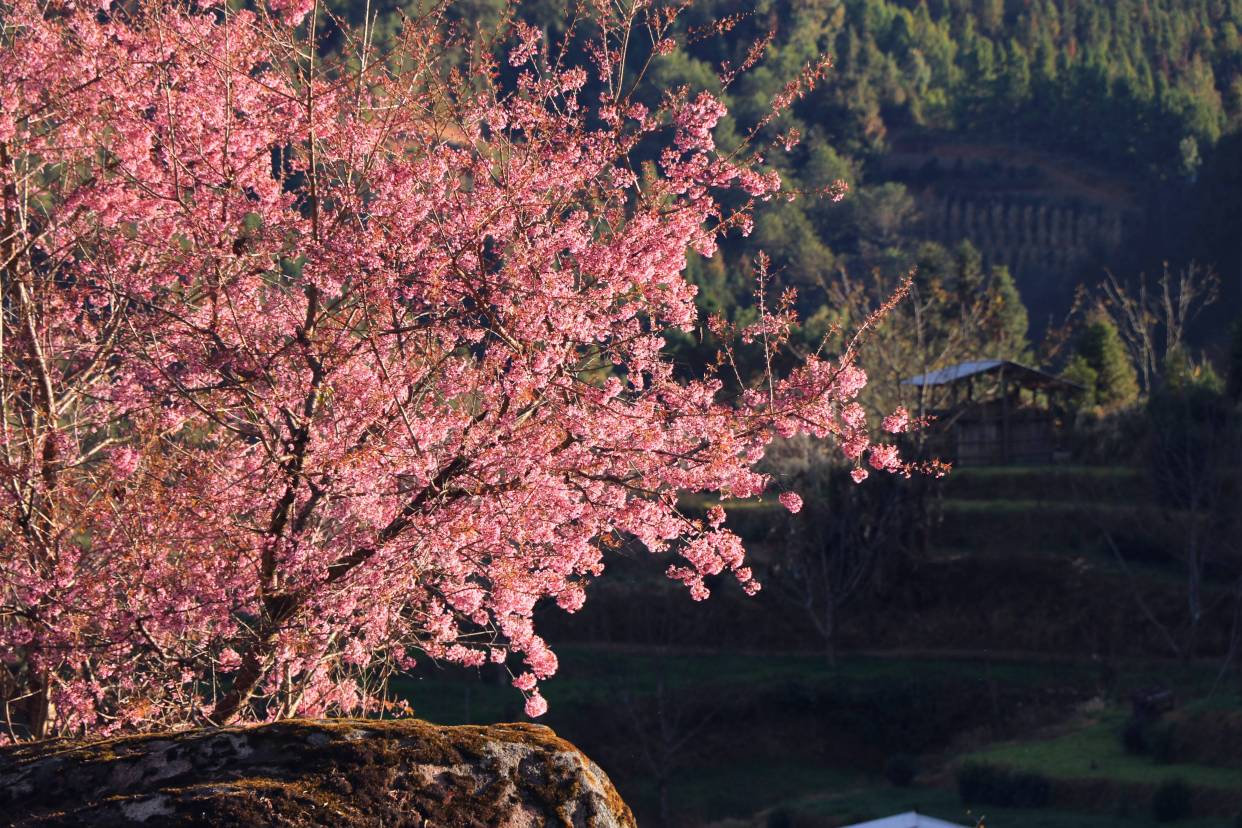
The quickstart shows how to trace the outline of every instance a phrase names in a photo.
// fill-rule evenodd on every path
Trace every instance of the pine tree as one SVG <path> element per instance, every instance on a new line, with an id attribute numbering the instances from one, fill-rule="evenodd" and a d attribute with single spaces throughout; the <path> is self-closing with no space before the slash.
<path id="1" fill-rule="evenodd" d="M 1095 401 L 1103 407 L 1112 408 L 1123 406 L 1137 399 L 1139 391 L 1136 372 L 1115 325 L 1105 313 L 1096 313 L 1090 320 L 1079 336 L 1076 351 L 1096 373 L 1095 392 Z"/>
<path id="2" fill-rule="evenodd" d="M 1075 354 L 1061 373 L 1061 378 L 1078 386 L 1082 389 L 1075 393 L 1073 399 L 1075 407 L 1082 408 L 1089 408 L 1096 404 L 1096 388 L 1099 377 L 1098 373 L 1081 354 Z"/>
<path id="3" fill-rule="evenodd" d="M 995 266 L 990 270 L 992 300 L 997 306 L 995 311 L 996 327 L 996 338 L 1000 352 L 1007 356 L 1020 357 L 1028 348 L 1028 340 L 1029 320 L 1027 308 L 1023 302 L 1014 278 L 1006 266 Z"/>

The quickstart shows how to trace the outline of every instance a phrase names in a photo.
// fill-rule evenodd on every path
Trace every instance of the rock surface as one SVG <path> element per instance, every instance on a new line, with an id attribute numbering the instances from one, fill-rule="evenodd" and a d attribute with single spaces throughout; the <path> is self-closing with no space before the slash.
<path id="1" fill-rule="evenodd" d="M 418 828 L 535 828 L 633 828 L 637 823 L 603 771 L 573 746 L 544 727 L 520 723 L 480 727 L 440 727 L 416 720 L 297 720 L 250 728 L 227 728 L 119 738 L 95 743 L 52 741 L 0 749 L 0 824 L 19 826 L 374 826 Z"/>

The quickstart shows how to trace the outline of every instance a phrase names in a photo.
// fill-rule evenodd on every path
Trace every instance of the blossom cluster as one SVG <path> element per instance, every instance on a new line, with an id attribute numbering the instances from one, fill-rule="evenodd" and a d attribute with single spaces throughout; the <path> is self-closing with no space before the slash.
<path id="1" fill-rule="evenodd" d="M 734 400 L 715 376 L 679 379 L 662 351 L 664 332 L 699 325 L 694 288 L 683 276 L 688 248 L 710 256 L 723 229 L 745 224 L 723 195 L 742 190 L 746 205 L 778 192 L 780 177 L 756 159 L 716 152 L 712 131 L 726 110 L 716 97 L 673 95 L 655 112 L 598 90 L 619 89 L 627 31 L 639 22 L 601 4 L 594 66 L 554 62 L 537 31 L 520 27 L 508 59 L 521 75 L 507 87 L 484 55 L 466 84 L 434 19 L 407 22 L 400 60 L 307 61 L 307 31 L 318 6 L 299 0 L 228 13 L 165 1 L 112 12 L 12 0 L 0 46 L 0 180 L 5 198 L 0 253 L 8 328 L 2 358 L 0 654 L 19 727 L 32 735 L 383 710 L 375 680 L 425 655 L 469 665 L 506 663 L 532 717 L 547 709 L 538 684 L 557 672 L 557 658 L 533 626 L 535 606 L 545 600 L 574 613 L 615 545 L 629 542 L 674 559 L 667 572 L 700 599 L 719 575 L 760 588 L 721 509 L 699 522 L 678 511 L 679 491 L 753 498 L 769 484 L 754 468 L 772 437 L 804 431 L 838 440 L 850 460 L 899 471 L 895 449 L 872 443 L 855 401 L 867 378 L 850 359 L 813 358 Z M 641 181 L 630 162 L 643 143 L 664 148 Z M 778 313 L 759 319 L 753 336 L 777 334 L 792 324 Z"/>

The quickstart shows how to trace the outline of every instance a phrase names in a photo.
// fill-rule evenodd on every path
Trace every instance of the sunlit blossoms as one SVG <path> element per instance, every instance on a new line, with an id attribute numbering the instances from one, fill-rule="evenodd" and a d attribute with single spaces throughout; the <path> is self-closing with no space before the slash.
<path id="1" fill-rule="evenodd" d="M 891 414 L 883 418 L 882 427 L 885 431 L 892 433 L 900 433 L 906 431 L 910 425 L 910 416 L 908 411 L 903 407 L 899 407 Z"/>
<path id="2" fill-rule="evenodd" d="M 313 61 L 307 39 L 321 10 L 297 0 L 250 12 L 155 2 L 113 10 L 15 0 L 3 8 L 0 115 L 3 292 L 0 684 L 16 736 L 379 710 L 378 680 L 423 655 L 469 665 L 506 662 L 532 716 L 547 709 L 537 684 L 557 672 L 557 660 L 531 621 L 541 600 L 575 612 L 616 544 L 633 542 L 675 558 L 667 572 L 701 599 L 714 575 L 759 588 L 720 509 L 701 522 L 677 510 L 679 491 L 743 498 L 761 495 L 768 481 L 752 468 L 775 433 L 837 438 L 854 464 L 899 468 L 894 451 L 873 445 L 852 401 L 866 380 L 847 355 L 810 361 L 737 396 L 715 376 L 678 380 L 662 351 L 664 331 L 698 326 L 693 289 L 682 276 L 688 248 L 711 254 L 722 231 L 745 224 L 748 205 L 773 195 L 780 179 L 753 159 L 717 153 L 711 132 L 725 111 L 717 99 L 673 92 L 651 113 L 626 100 L 622 87 L 623 44 L 662 43 L 672 31 L 638 4 L 623 16 L 602 2 L 586 32 L 588 61 L 558 54 L 533 31 L 517 27 L 511 50 L 456 71 L 435 17 L 406 26 L 397 60 L 369 54 L 347 31 L 341 59 Z M 638 143 L 658 148 L 640 175 L 633 156 Z M 740 192 L 741 212 L 729 212 L 719 197 Z M 788 324 L 763 319 L 757 337 Z"/>
<path id="3" fill-rule="evenodd" d="M 796 492 L 785 492 L 779 495 L 779 500 L 784 507 L 790 512 L 795 514 L 802 510 L 803 503 L 802 499 Z"/>

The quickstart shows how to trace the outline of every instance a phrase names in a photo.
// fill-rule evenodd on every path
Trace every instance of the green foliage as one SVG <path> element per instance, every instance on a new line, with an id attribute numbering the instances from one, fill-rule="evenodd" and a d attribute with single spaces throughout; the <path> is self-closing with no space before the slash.
<path id="1" fill-rule="evenodd" d="M 1088 408 L 1097 404 L 1096 389 L 1099 379 L 1099 374 L 1082 354 L 1075 354 L 1061 373 L 1062 378 L 1081 387 L 1074 395 L 1075 406 L 1081 408 Z"/>
<path id="2" fill-rule="evenodd" d="M 810 220 L 799 206 L 786 202 L 763 211 L 757 218 L 752 239 L 756 247 L 769 252 L 773 264 L 780 274 L 785 285 L 803 288 L 815 286 L 824 275 L 831 272 L 835 263 L 833 252 L 824 244 L 815 232 Z"/>
<path id="3" fill-rule="evenodd" d="M 1029 326 L 1028 312 L 1019 293 L 1016 283 L 1007 267 L 1001 266 L 993 269 L 991 273 L 993 297 L 998 307 L 994 316 L 995 322 L 995 341 L 1002 352 L 1019 355 L 1026 349 Z"/>
<path id="4" fill-rule="evenodd" d="M 1192 792 L 1190 786 L 1182 779 L 1170 779 L 1160 784 L 1153 793 L 1152 802 L 1152 816 L 1159 822 L 1171 822 L 1189 817 L 1192 813 Z"/>
<path id="5" fill-rule="evenodd" d="M 1094 401 L 1105 408 L 1115 408 L 1123 406 L 1136 400 L 1139 392 L 1136 372 L 1114 323 L 1103 313 L 1094 315 L 1079 334 L 1075 352 L 1095 374 Z M 1084 377 L 1088 375 L 1079 368 L 1080 376 Z"/>
<path id="6" fill-rule="evenodd" d="M 1183 347 L 1177 347 L 1165 355 L 1161 376 L 1166 389 L 1181 393 L 1195 387 L 1214 395 L 1224 394 L 1226 385 L 1209 361 L 1195 361 Z"/>
<path id="7" fill-rule="evenodd" d="M 810 39 L 837 59 L 837 67 L 805 109 L 829 114 L 834 142 L 853 154 L 881 149 L 888 128 L 913 124 L 1012 138 L 1046 147 L 1090 154 L 1107 165 L 1154 170 L 1171 179 L 1193 174 L 1204 148 L 1213 145 L 1242 106 L 1242 43 L 1236 33 L 1242 22 L 1242 8 L 1215 0 L 1118 0 L 1108 3 L 1078 3 L 1071 0 L 1039 0 L 1007 4 L 1002 0 L 946 0 L 932 3 L 895 0 L 844 0 L 811 8 L 774 1 L 772 12 L 800 24 L 785 40 L 803 54 Z M 765 78 L 739 92 L 744 108 L 770 92 L 772 80 Z M 739 0 L 716 0 L 708 5 L 715 17 L 750 9 Z M 780 54 L 790 47 L 783 41 L 773 48 Z"/>
<path id="8" fill-rule="evenodd" d="M 853 234 L 864 252 L 888 250 L 897 246 L 910 235 L 906 231 L 915 219 L 916 211 L 914 200 L 903 185 L 891 182 L 857 191 L 847 202 Z"/>

